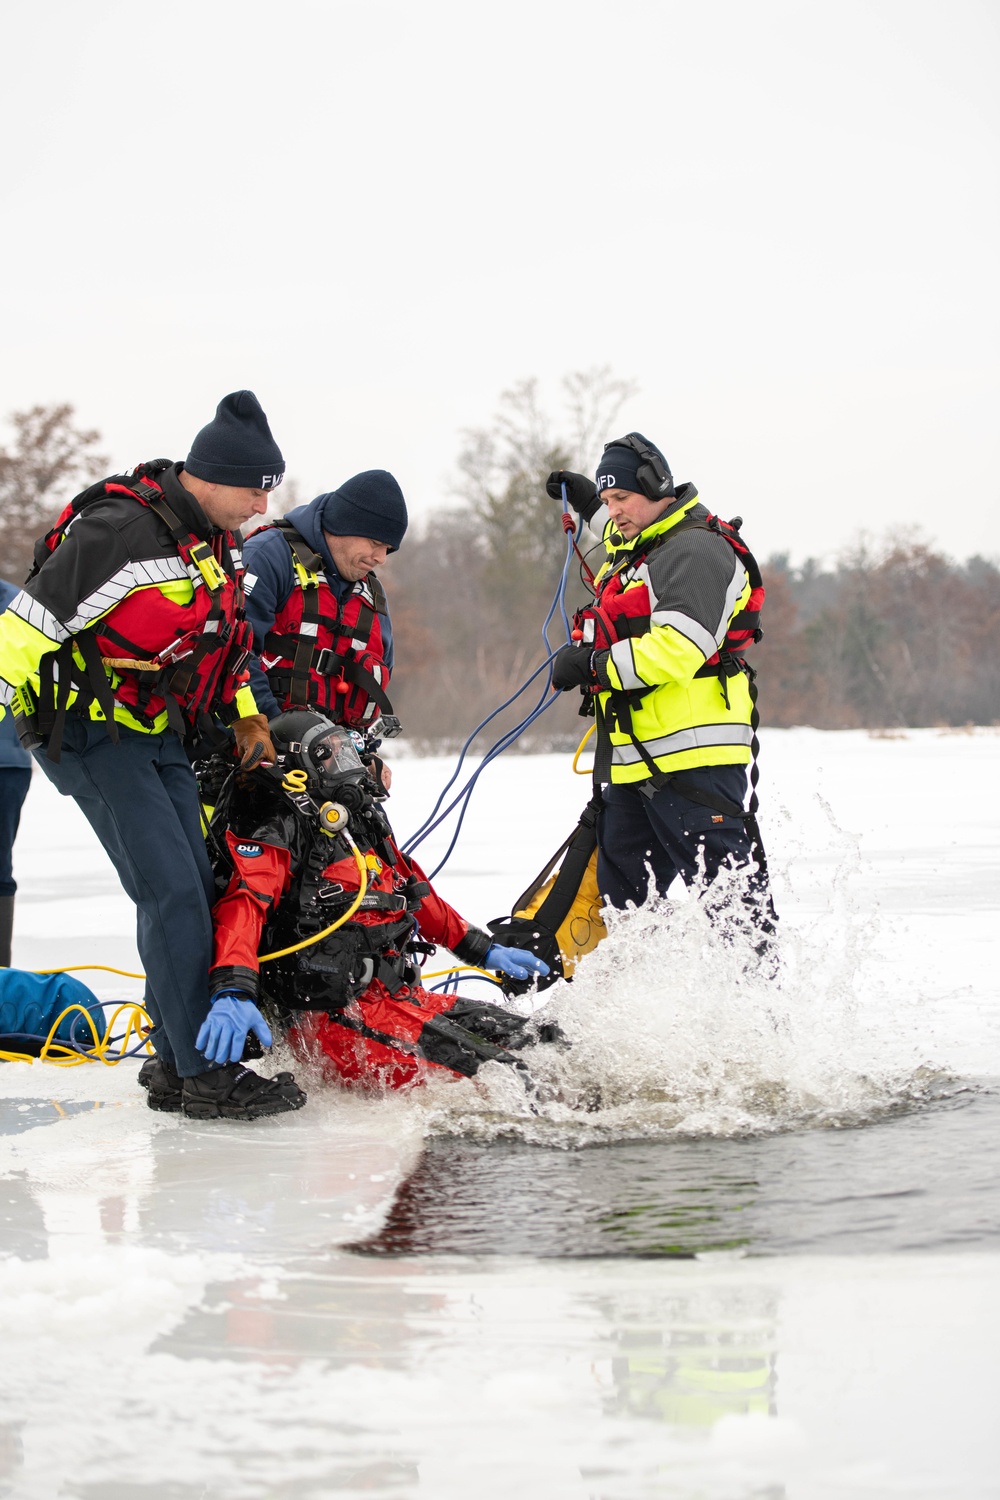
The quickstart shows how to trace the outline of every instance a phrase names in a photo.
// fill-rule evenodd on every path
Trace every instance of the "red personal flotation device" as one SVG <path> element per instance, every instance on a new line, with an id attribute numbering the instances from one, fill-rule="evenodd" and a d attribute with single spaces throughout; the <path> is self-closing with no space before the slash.
<path id="1" fill-rule="evenodd" d="M 265 639 L 260 659 L 281 711 L 310 707 L 349 727 L 364 729 L 381 713 L 394 714 L 386 693 L 391 673 L 386 662 L 379 615 L 388 613 L 385 593 L 375 573 L 369 573 L 339 601 L 327 582 L 323 560 L 288 521 L 278 521 L 271 529 L 278 530 L 291 548 L 297 582 Z"/>
<path id="2" fill-rule="evenodd" d="M 155 512 L 167 527 L 194 587 L 192 600 L 183 606 L 156 588 L 155 562 L 136 563 L 150 573 L 150 587 L 130 592 L 93 626 L 79 631 L 41 661 L 38 707 L 38 732 L 49 737 L 48 757 L 57 762 L 70 691 L 76 690 L 82 708 L 97 698 L 113 742 L 118 740 L 115 705 L 126 709 L 138 728 L 145 731 L 165 709 L 171 728 L 186 739 L 211 729 L 211 711 L 226 715 L 239 687 L 249 679 L 245 667 L 252 648 L 252 630 L 243 613 L 242 557 L 232 533 L 219 533 L 213 546 L 184 527 L 168 503 L 155 476 L 170 466 L 170 460 L 157 460 L 96 483 L 69 502 L 50 531 L 36 545 L 31 578 L 61 542 L 77 517 L 95 502 L 113 495 L 126 495 Z M 84 663 L 83 672 L 72 654 L 75 645 Z M 127 666 L 125 662 L 149 663 L 143 668 Z"/>

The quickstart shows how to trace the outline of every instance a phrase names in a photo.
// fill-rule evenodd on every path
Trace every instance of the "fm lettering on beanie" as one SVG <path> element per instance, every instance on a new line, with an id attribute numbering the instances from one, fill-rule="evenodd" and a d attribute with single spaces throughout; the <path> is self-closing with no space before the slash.
<path id="1" fill-rule="evenodd" d="M 226 395 L 218 405 L 214 419 L 199 431 L 183 466 L 189 473 L 208 482 L 238 488 L 274 489 L 282 482 L 285 469 L 284 459 L 271 433 L 266 416 L 253 392 L 243 390 Z"/>
<path id="2" fill-rule="evenodd" d="M 604 490 L 616 488 L 645 495 L 649 499 L 658 500 L 674 494 L 673 480 L 669 466 L 662 452 L 639 433 L 627 435 L 635 438 L 649 452 L 642 454 L 630 445 L 611 444 L 605 449 L 598 466 L 595 480 L 599 496 Z M 668 487 L 661 489 L 658 476 L 654 473 L 643 476 L 647 483 L 640 482 L 639 472 L 650 464 L 648 454 L 656 455 L 663 467 Z"/>
<path id="3" fill-rule="evenodd" d="M 323 531 L 338 536 L 355 536 L 384 543 L 393 551 L 398 550 L 407 528 L 408 520 L 405 500 L 401 488 L 392 474 L 382 469 L 363 472 L 349 479 L 336 490 L 327 494 L 321 507 L 321 524 Z"/>

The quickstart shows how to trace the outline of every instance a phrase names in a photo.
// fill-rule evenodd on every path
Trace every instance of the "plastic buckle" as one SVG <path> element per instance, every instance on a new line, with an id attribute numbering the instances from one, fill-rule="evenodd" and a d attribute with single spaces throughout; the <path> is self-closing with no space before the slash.
<path id="1" fill-rule="evenodd" d="M 210 592 L 215 593 L 224 587 L 228 580 L 227 575 L 206 542 L 198 542 L 190 550 L 190 555 Z"/>
<path id="2" fill-rule="evenodd" d="M 314 668 L 320 675 L 329 676 L 335 673 L 339 674 L 344 662 L 344 658 L 328 647 L 321 650 L 318 654 L 313 664 Z"/>

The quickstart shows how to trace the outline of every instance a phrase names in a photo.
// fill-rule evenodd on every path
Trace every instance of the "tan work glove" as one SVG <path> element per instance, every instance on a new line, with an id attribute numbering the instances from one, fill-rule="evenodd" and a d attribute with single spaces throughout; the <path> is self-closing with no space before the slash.
<path id="1" fill-rule="evenodd" d="M 276 751 L 270 736 L 267 718 L 262 713 L 235 720 L 232 726 L 241 758 L 241 769 L 245 772 L 254 769 L 264 761 L 274 764 L 276 760 Z"/>

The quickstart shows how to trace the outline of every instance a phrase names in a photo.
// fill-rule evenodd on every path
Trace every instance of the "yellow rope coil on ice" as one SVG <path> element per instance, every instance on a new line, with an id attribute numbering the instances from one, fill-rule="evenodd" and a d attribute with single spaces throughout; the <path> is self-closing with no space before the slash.
<path id="1" fill-rule="evenodd" d="M 0 1060 L 7 1061 L 41 1062 L 64 1067 L 76 1066 L 88 1062 L 98 1062 L 112 1067 L 122 1060 L 129 1049 L 130 1039 L 134 1036 L 142 1042 L 150 1054 L 153 1050 L 147 1038 L 153 1024 L 147 1012 L 139 1004 L 118 1004 L 100 1036 L 91 1013 L 82 1005 L 76 1003 L 66 1007 L 51 1026 L 37 1058 L 30 1054 L 0 1051 Z M 82 1052 L 55 1040 L 56 1032 L 65 1018 L 75 1012 L 84 1016 L 94 1044 L 91 1050 Z M 112 1031 L 122 1012 L 129 1013 L 124 1035 L 112 1043 Z M 46 972 L 63 972 L 61 969 Z M 146 1022 L 144 1027 L 139 1018 Z"/>

